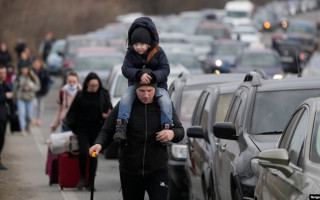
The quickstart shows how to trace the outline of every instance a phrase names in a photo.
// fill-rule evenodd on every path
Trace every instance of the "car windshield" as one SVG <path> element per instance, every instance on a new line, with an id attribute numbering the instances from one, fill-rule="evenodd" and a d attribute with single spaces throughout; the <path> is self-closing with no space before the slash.
<path id="1" fill-rule="evenodd" d="M 180 54 L 167 54 L 168 59 L 169 63 L 173 63 L 176 64 L 180 63 L 181 64 L 188 69 L 200 69 L 201 67 L 199 61 L 196 56 L 193 56 L 188 54 L 184 55 Z"/>
<path id="2" fill-rule="evenodd" d="M 114 56 L 110 56 L 102 55 L 104 56 L 99 55 L 101 56 L 88 56 L 78 57 L 76 60 L 75 65 L 75 69 L 80 71 L 83 70 L 111 70 L 114 65 L 118 64 L 123 62 L 123 61 L 122 57 Z"/>
<path id="3" fill-rule="evenodd" d="M 62 43 L 57 42 L 55 44 L 54 42 L 54 46 L 53 44 L 51 51 L 50 49 L 50 52 L 58 53 L 59 52 L 63 52 L 63 51 L 65 47 L 65 43 L 60 42 Z"/>
<path id="4" fill-rule="evenodd" d="M 256 134 L 271 133 L 277 131 L 283 131 L 288 120 L 300 103 L 307 99 L 312 97 L 316 97 L 320 95 L 320 90 L 312 90 L 303 89 L 299 90 L 278 91 L 266 92 L 258 92 L 256 95 L 253 111 L 251 128 L 252 134 Z"/>
<path id="5" fill-rule="evenodd" d="M 244 54 L 241 59 L 240 64 L 240 66 L 247 66 L 260 68 L 265 67 L 277 67 L 278 65 L 277 59 L 273 55 L 264 53 L 262 55 L 262 53 L 260 54 Z"/>
<path id="6" fill-rule="evenodd" d="M 229 11 L 228 13 L 227 11 L 227 16 L 233 18 L 243 18 L 248 16 L 248 13 L 247 12 L 237 11 Z"/>
<path id="7" fill-rule="evenodd" d="M 244 48 L 240 45 L 233 44 L 231 45 L 219 45 L 215 46 L 215 54 L 218 55 L 234 55 L 238 54 L 238 52 Z"/>
<path id="8" fill-rule="evenodd" d="M 181 99 L 181 107 L 180 105 L 181 110 L 180 113 L 179 118 L 184 125 L 191 125 L 191 119 L 193 112 L 195 106 L 198 98 L 200 95 L 202 91 L 202 89 L 200 88 L 195 89 L 197 88 L 190 89 L 190 88 L 184 90 Z"/>
<path id="9" fill-rule="evenodd" d="M 295 32 L 302 33 L 311 34 L 315 35 L 315 31 L 316 32 L 314 28 L 311 26 L 296 24 L 297 25 L 293 24 L 292 24 L 290 25 L 289 25 L 287 29 L 287 33 Z"/>
<path id="10" fill-rule="evenodd" d="M 119 76 L 116 83 L 114 92 L 114 96 L 117 97 L 121 97 L 121 96 L 128 86 L 128 81 L 123 75 L 119 75 Z"/>

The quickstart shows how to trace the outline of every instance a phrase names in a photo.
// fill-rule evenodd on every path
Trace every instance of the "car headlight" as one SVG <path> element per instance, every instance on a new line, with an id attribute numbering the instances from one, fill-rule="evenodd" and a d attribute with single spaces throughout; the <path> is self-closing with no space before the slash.
<path id="1" fill-rule="evenodd" d="M 222 60 L 218 59 L 219 60 L 215 60 L 215 64 L 217 67 L 221 67 L 223 63 Z"/>
<path id="2" fill-rule="evenodd" d="M 283 77 L 283 75 L 281 74 L 275 74 L 274 76 L 273 74 L 273 79 L 282 79 Z"/>
<path id="3" fill-rule="evenodd" d="M 172 144 L 171 147 L 171 152 L 172 156 L 176 159 L 186 159 L 187 157 L 187 145 L 177 144 Z"/>

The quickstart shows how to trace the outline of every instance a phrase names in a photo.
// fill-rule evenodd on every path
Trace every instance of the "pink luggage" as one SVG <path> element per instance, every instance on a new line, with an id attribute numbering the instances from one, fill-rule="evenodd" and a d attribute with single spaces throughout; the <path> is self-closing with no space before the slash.
<path id="1" fill-rule="evenodd" d="M 53 155 L 48 147 L 47 159 L 46 164 L 46 172 L 45 172 L 49 177 L 49 185 L 55 184 L 58 183 L 59 169 L 59 155 Z"/>

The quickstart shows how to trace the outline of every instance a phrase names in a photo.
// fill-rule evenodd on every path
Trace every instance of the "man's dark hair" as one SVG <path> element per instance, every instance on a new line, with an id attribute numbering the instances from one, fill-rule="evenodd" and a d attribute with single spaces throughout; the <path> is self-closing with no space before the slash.
<path id="1" fill-rule="evenodd" d="M 7 68 L 3 65 L 0 65 L 0 69 L 6 68 L 5 69 Z"/>

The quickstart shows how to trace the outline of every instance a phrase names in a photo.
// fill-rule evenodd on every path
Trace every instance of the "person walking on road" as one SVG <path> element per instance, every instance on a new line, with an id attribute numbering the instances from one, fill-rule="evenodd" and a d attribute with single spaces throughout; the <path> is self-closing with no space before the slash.
<path id="1" fill-rule="evenodd" d="M 63 119 L 64 119 L 73 101 L 76 94 L 79 90 L 82 90 L 82 86 L 79 83 L 79 77 L 77 73 L 73 71 L 69 71 L 67 75 L 66 80 L 66 84 L 60 89 L 58 98 L 57 102 L 58 104 L 58 108 L 50 129 L 51 132 L 54 132 L 61 124 L 61 132 L 71 131 L 70 130 L 70 129 L 67 125 L 63 123 Z"/>
<path id="2" fill-rule="evenodd" d="M 10 63 L 12 62 L 12 58 L 10 52 L 9 54 L 8 48 L 6 43 L 1 43 L 0 48 L 0 65 L 5 66 L 6 66 Z"/>
<path id="3" fill-rule="evenodd" d="M 40 89 L 36 94 L 36 96 L 34 104 L 34 110 L 33 112 L 34 114 L 32 122 L 33 125 L 37 125 L 40 126 L 41 124 L 41 119 L 43 110 L 44 98 L 47 93 L 48 93 L 52 83 L 52 81 L 48 72 L 42 65 L 41 60 L 36 57 L 34 57 L 32 63 L 32 69 L 38 77 L 41 85 Z"/>
<path id="4" fill-rule="evenodd" d="M 135 92 L 134 81 L 140 81 L 145 84 L 152 83 L 157 83 L 156 96 L 160 96 L 162 97 L 157 99 L 159 104 L 161 113 L 161 124 L 164 129 L 173 127 L 172 114 L 172 105 L 171 100 L 167 91 L 168 87 L 167 83 L 167 79 L 170 72 L 170 66 L 165 53 L 162 48 L 158 46 L 159 42 L 159 36 L 155 25 L 150 17 L 140 17 L 135 20 L 130 27 L 128 33 L 128 49 L 122 67 L 122 73 L 128 80 L 129 86 L 123 94 L 120 101 L 116 132 L 114 136 L 114 140 L 123 140 L 127 139 L 126 131 L 126 127 L 129 120 L 132 104 L 136 96 Z M 146 73 L 141 70 L 145 68 L 150 69 L 150 71 Z M 163 143 L 165 146 L 171 143 Z"/>
<path id="5" fill-rule="evenodd" d="M 170 129 L 162 129 L 160 117 L 160 109 L 155 92 L 157 85 L 156 83 L 142 84 L 139 82 L 135 82 L 136 98 L 132 106 L 132 110 L 127 128 L 127 140 L 121 140 L 118 161 L 119 159 L 120 178 L 123 200 L 129 200 L 133 199 L 138 200 L 143 200 L 146 190 L 150 200 L 166 200 L 168 193 L 168 154 L 167 147 L 160 143 L 171 141 L 175 143 L 181 141 L 184 136 L 184 129 L 174 109 L 172 110 L 173 114 L 173 122 L 174 126 Z M 115 123 L 117 119 L 119 102 L 112 111 L 102 127 L 94 144 L 89 150 L 90 156 L 95 151 L 97 155 L 112 142 L 116 127 Z"/>
<path id="6" fill-rule="evenodd" d="M 7 106 L 9 106 L 11 114 L 13 111 L 14 113 L 12 97 L 13 99 L 13 94 L 10 89 L 5 82 L 6 74 L 6 67 L 2 65 L 0 65 L 0 170 L 6 170 L 7 168 L 2 164 L 1 159 L 1 154 L 4 144 L 5 140 L 5 136 L 6 128 L 8 117 L 9 112 L 8 114 Z"/>
<path id="7" fill-rule="evenodd" d="M 88 150 L 89 146 L 92 146 L 95 140 L 97 135 L 103 124 L 105 120 L 109 115 L 112 109 L 112 105 L 109 94 L 108 90 L 104 89 L 102 86 L 101 80 L 97 74 L 92 72 L 87 75 L 84 81 L 83 86 L 83 90 L 78 92 L 66 116 L 66 121 L 73 132 L 77 137 L 79 149 L 79 165 L 81 176 L 76 188 L 80 190 L 84 188 L 86 181 L 87 164 Z M 95 175 L 97 163 L 97 159 L 90 158 L 90 166 L 96 168 L 91 170 Z M 93 182 L 90 178 L 88 188 L 91 189 L 91 185 Z"/>
<path id="8" fill-rule="evenodd" d="M 53 45 L 55 41 L 53 31 L 49 30 L 46 35 L 44 40 L 41 43 L 39 48 L 39 52 L 41 53 L 42 58 L 45 63 L 47 62 L 47 58 Z"/>
<path id="9" fill-rule="evenodd" d="M 36 92 L 40 90 L 40 84 L 39 80 L 37 76 L 31 69 L 30 64 L 29 66 L 27 62 L 19 67 L 19 70 L 16 78 L 14 81 L 13 85 L 13 89 L 14 99 L 17 103 L 21 133 L 24 136 L 26 136 L 26 131 L 30 132 L 30 126 L 32 118 L 33 112 L 33 101 L 36 95 Z"/>

